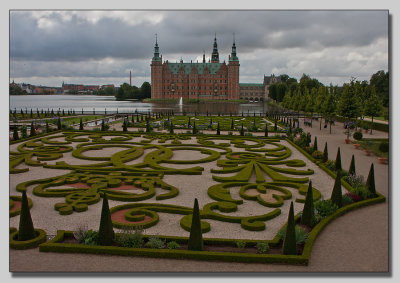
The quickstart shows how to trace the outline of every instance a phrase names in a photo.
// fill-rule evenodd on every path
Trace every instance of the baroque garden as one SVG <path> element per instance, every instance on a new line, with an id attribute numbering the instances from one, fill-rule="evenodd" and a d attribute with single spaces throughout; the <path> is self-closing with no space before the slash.
<path id="1" fill-rule="evenodd" d="M 54 131 L 48 126 L 40 134 L 31 129 L 31 137 L 10 141 L 10 247 L 14 249 L 39 248 L 40 252 L 109 254 L 117 255 L 226 261 L 297 264 L 308 265 L 314 242 L 320 233 L 330 222 L 352 210 L 386 200 L 375 188 L 373 165 L 366 182 L 360 184 L 354 164 L 341 164 L 340 149 L 329 149 L 301 131 L 298 119 L 269 113 L 246 116 L 188 116 L 163 113 L 105 116 L 98 123 L 101 128 L 90 129 L 81 122 L 66 128 L 60 124 Z M 336 160 L 327 160 L 327 150 L 337 152 Z"/>

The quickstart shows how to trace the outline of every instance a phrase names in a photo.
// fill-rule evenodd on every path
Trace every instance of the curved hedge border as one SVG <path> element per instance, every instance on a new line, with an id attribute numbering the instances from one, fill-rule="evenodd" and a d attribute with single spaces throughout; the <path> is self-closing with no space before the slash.
<path id="1" fill-rule="evenodd" d="M 19 241 L 17 240 L 18 236 L 18 230 L 16 229 L 10 229 L 9 242 L 10 248 L 15 249 L 20 249 L 18 250 L 34 248 L 38 246 L 42 243 L 46 242 L 46 233 L 44 230 L 40 229 L 35 229 L 36 235 L 38 236 L 33 239 L 25 241 Z"/>
<path id="2" fill-rule="evenodd" d="M 11 210 L 14 206 L 14 201 L 18 201 L 20 202 L 22 198 L 21 196 L 11 196 L 9 197 L 10 201 L 10 205 L 9 209 Z M 10 218 L 16 216 L 20 214 L 21 210 L 21 208 L 18 209 L 14 211 L 11 211 L 9 212 L 9 216 Z M 28 207 L 31 209 L 33 205 L 32 199 L 28 198 Z"/>

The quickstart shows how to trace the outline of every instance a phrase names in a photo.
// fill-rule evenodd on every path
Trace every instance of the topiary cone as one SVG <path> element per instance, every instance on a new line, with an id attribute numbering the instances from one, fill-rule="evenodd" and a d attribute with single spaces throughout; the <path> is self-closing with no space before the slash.
<path id="1" fill-rule="evenodd" d="M 82 118 L 80 118 L 79 130 L 83 130 L 83 125 Z"/>
<path id="2" fill-rule="evenodd" d="M 173 134 L 174 132 L 174 128 L 173 123 L 174 122 L 170 121 L 170 129 L 169 130 L 170 134 Z"/>
<path id="3" fill-rule="evenodd" d="M 14 126 L 13 133 L 13 140 L 18 140 L 19 138 L 18 131 L 18 127 L 16 126 Z"/>
<path id="4" fill-rule="evenodd" d="M 335 164 L 335 169 L 336 171 L 340 171 L 342 170 L 341 157 L 340 151 L 340 147 L 338 147 L 338 148 Z"/>
<path id="5" fill-rule="evenodd" d="M 374 170 L 374 165 L 372 162 L 370 169 L 366 184 L 367 189 L 372 195 L 372 197 L 376 197 L 377 196 L 376 191 L 375 185 Z"/>
<path id="6" fill-rule="evenodd" d="M 286 229 L 285 237 L 283 243 L 283 254 L 288 255 L 295 255 L 297 254 L 296 235 L 295 230 L 294 213 L 293 202 L 291 202 L 290 209 L 288 217 L 288 221 Z"/>
<path id="7" fill-rule="evenodd" d="M 314 151 L 318 150 L 317 139 L 317 138 L 315 135 L 313 149 Z"/>
<path id="8" fill-rule="evenodd" d="M 103 200 L 101 216 L 100 224 L 98 234 L 98 244 L 101 245 L 110 245 L 113 243 L 114 239 L 114 233 L 112 223 L 111 216 L 109 208 L 107 196 L 105 192 L 104 192 L 103 196 Z"/>
<path id="9" fill-rule="evenodd" d="M 328 150 L 327 143 L 326 141 L 324 150 L 323 155 L 322 162 L 324 163 L 328 161 Z"/>
<path id="10" fill-rule="evenodd" d="M 220 135 L 220 125 L 218 120 L 217 129 L 217 130 L 216 134 L 219 135 Z"/>
<path id="11" fill-rule="evenodd" d="M 353 153 L 349 169 L 349 175 L 356 175 L 355 162 L 355 158 Z"/>
<path id="12" fill-rule="evenodd" d="M 34 122 L 31 122 L 30 131 L 30 137 L 37 135 L 36 134 L 35 129 L 33 123 Z"/>
<path id="13" fill-rule="evenodd" d="M 264 133 L 265 137 L 268 137 L 268 126 L 266 123 L 265 130 L 265 135 Z"/>
<path id="14" fill-rule="evenodd" d="M 32 220 L 28 203 L 27 194 L 26 196 L 26 191 L 22 191 L 21 209 L 20 220 L 19 224 L 18 239 L 20 241 L 25 241 L 30 240 L 36 237 Z"/>
<path id="15" fill-rule="evenodd" d="M 244 132 L 243 123 L 242 123 L 240 132 L 240 136 L 244 136 Z"/>
<path id="16" fill-rule="evenodd" d="M 341 179 L 341 172 L 339 171 L 337 171 L 337 175 L 335 180 L 334 187 L 332 191 L 331 198 L 332 202 L 338 206 L 339 208 L 342 207 L 342 198 Z"/>
<path id="17" fill-rule="evenodd" d="M 305 202 L 302 214 L 301 220 L 301 224 L 308 225 L 306 226 L 312 227 L 314 224 L 314 211 L 313 198 L 312 183 L 310 180 L 309 184 Z"/>
<path id="18" fill-rule="evenodd" d="M 200 216 L 198 202 L 197 198 L 195 198 L 193 212 L 192 221 L 189 240 L 188 244 L 188 248 L 189 250 L 202 251 L 203 249 L 203 241 L 201 227 Z"/>

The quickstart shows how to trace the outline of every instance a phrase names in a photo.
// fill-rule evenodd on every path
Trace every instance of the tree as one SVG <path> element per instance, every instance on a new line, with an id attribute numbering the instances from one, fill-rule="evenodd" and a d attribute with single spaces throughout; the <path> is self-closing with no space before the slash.
<path id="1" fill-rule="evenodd" d="M 354 119 L 360 116 L 362 112 L 360 100 L 359 99 L 355 94 L 353 85 L 348 86 L 350 85 L 345 84 L 343 90 L 341 97 L 338 104 L 338 114 L 344 117 L 349 121 L 350 119 Z"/>
<path id="2" fill-rule="evenodd" d="M 195 198 L 193 211 L 192 220 L 189 239 L 188 244 L 188 249 L 191 250 L 198 251 L 202 251 L 203 249 L 203 241 L 201 227 L 200 215 L 198 202 L 197 198 Z"/>
<path id="3" fill-rule="evenodd" d="M 102 207 L 100 224 L 98 234 L 98 244 L 101 245 L 110 245 L 113 243 L 114 239 L 114 232 L 112 224 L 111 215 L 109 208 L 107 196 L 107 195 L 104 191 L 103 196 L 103 202 Z"/>
<path id="4" fill-rule="evenodd" d="M 28 199 L 25 191 L 22 192 L 21 206 L 20 223 L 19 221 L 18 240 L 21 241 L 25 241 L 30 240 L 36 237 L 36 235 L 33 224 L 32 220 L 28 203 Z"/>
<path id="5" fill-rule="evenodd" d="M 266 123 L 265 128 L 265 132 L 264 136 L 267 137 L 268 137 L 268 123 Z"/>
<path id="6" fill-rule="evenodd" d="M 18 140 L 19 138 L 18 131 L 18 127 L 16 126 L 14 126 L 13 133 L 13 140 Z"/>
<path id="7" fill-rule="evenodd" d="M 376 94 L 375 88 L 376 87 L 372 86 L 371 96 L 365 101 L 365 105 L 364 112 L 366 116 L 371 116 L 372 118 L 372 120 L 370 132 L 372 135 L 373 125 L 373 118 L 380 115 L 382 112 L 383 106 L 382 108 L 382 103 L 378 96 Z"/>
<path id="8" fill-rule="evenodd" d="M 332 117 L 335 113 L 337 108 L 337 103 L 333 94 L 329 94 L 322 107 L 322 111 L 326 118 L 327 116 L 329 121 L 330 127 L 330 135 L 331 133 Z"/>
<path id="9" fill-rule="evenodd" d="M 317 140 L 317 136 L 315 136 L 314 140 L 313 149 L 314 151 L 318 150 Z"/>
<path id="10" fill-rule="evenodd" d="M 149 82 L 145 81 L 140 88 L 141 96 L 142 99 L 149 98 L 151 97 L 151 86 Z"/>
<path id="11" fill-rule="evenodd" d="M 216 134 L 219 135 L 220 135 L 220 125 L 219 120 L 217 126 L 217 130 Z"/>
<path id="12" fill-rule="evenodd" d="M 61 130 L 62 126 L 60 117 L 58 117 L 57 124 L 57 129 L 60 130 Z"/>
<path id="13" fill-rule="evenodd" d="M 102 119 L 101 127 L 101 131 L 106 131 L 105 126 L 105 121 L 106 120 Z"/>
<path id="14" fill-rule="evenodd" d="M 197 134 L 196 122 L 194 121 L 193 125 L 192 134 Z"/>
<path id="15" fill-rule="evenodd" d="M 301 218 L 301 224 L 311 227 L 314 225 L 314 211 L 313 198 L 312 183 L 310 180 L 309 184 L 305 202 Z"/>
<path id="16" fill-rule="evenodd" d="M 174 128 L 173 123 L 174 122 L 170 121 L 169 133 L 172 134 L 174 134 Z"/>
<path id="17" fill-rule="evenodd" d="M 341 179 L 341 171 L 337 171 L 337 174 L 331 196 L 331 201 L 339 207 L 339 208 L 342 207 L 342 198 Z"/>
<path id="18" fill-rule="evenodd" d="M 83 126 L 83 122 L 81 117 L 80 120 L 79 130 L 83 130 L 84 129 Z"/>
<path id="19" fill-rule="evenodd" d="M 234 128 L 234 121 L 232 117 L 231 122 L 231 130 L 235 129 Z"/>
<path id="20" fill-rule="evenodd" d="M 127 120 L 125 119 L 124 118 L 122 126 L 123 130 L 123 132 L 127 132 Z"/>
<path id="21" fill-rule="evenodd" d="M 35 128 L 34 129 L 33 121 L 31 122 L 30 131 L 30 137 L 32 137 L 36 135 Z"/>
<path id="22" fill-rule="evenodd" d="M 335 166 L 335 170 L 337 171 L 341 171 L 342 169 L 341 158 L 340 147 L 338 147 L 337 156 L 336 155 Z"/>
<path id="23" fill-rule="evenodd" d="M 328 161 L 328 150 L 327 143 L 326 141 L 324 150 L 323 155 L 322 162 L 324 163 Z"/>
<path id="24" fill-rule="evenodd" d="M 356 175 L 355 162 L 355 158 L 353 153 L 352 157 L 348 173 L 350 174 L 348 175 Z"/>
<path id="25" fill-rule="evenodd" d="M 371 76 L 370 83 L 370 87 L 374 86 L 376 90 L 377 95 L 379 96 L 382 101 L 384 107 L 388 107 L 389 105 L 389 72 L 385 72 L 381 70 Z"/>
<path id="26" fill-rule="evenodd" d="M 287 222 L 285 237 L 283 243 L 283 254 L 288 255 L 295 255 L 297 254 L 296 235 L 295 230 L 294 213 L 293 202 L 291 202 L 288 218 L 288 224 Z"/>
<path id="27" fill-rule="evenodd" d="M 374 172 L 374 165 L 372 162 L 370 169 L 366 183 L 366 187 L 369 192 L 371 193 L 372 197 L 376 197 L 377 194 L 376 193 L 375 183 Z"/>
<path id="28" fill-rule="evenodd" d="M 243 124 L 242 122 L 240 132 L 240 136 L 244 136 L 244 131 Z"/>

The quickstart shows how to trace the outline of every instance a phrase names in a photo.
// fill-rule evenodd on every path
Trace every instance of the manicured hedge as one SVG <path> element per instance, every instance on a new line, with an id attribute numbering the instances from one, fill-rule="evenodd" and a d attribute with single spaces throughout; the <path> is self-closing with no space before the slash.
<path id="1" fill-rule="evenodd" d="M 35 229 L 36 237 L 30 240 L 22 241 L 18 241 L 18 230 L 16 229 L 10 229 L 10 234 L 9 236 L 10 242 L 9 244 L 11 249 L 20 249 L 18 250 L 34 248 L 38 246 L 46 241 L 46 233 L 44 230 L 40 229 Z"/>
<path id="2" fill-rule="evenodd" d="M 11 196 L 9 197 L 10 201 L 10 211 L 13 207 L 14 205 L 13 201 L 21 201 L 22 199 L 22 197 L 20 196 Z M 9 212 L 9 216 L 10 218 L 18 215 L 21 213 L 21 208 L 18 208 L 20 209 L 11 212 L 11 211 Z M 31 208 L 32 208 L 33 204 L 32 200 L 29 197 L 28 200 L 28 207 Z"/>

